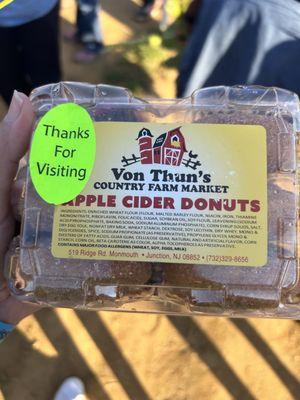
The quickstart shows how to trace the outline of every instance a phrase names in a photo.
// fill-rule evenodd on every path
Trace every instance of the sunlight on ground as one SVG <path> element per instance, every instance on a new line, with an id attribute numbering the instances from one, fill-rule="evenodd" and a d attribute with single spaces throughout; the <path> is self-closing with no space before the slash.
<path id="1" fill-rule="evenodd" d="M 34 316 L 30 316 L 24 320 L 18 325 L 18 329 L 24 336 L 28 341 L 32 343 L 32 348 L 37 351 L 48 357 L 57 357 L 58 355 L 57 350 L 53 346 L 47 337 L 44 333 L 40 328 L 39 325 Z"/>
<path id="2" fill-rule="evenodd" d="M 119 399 L 130 400 L 127 396 L 113 371 L 107 363 L 95 344 L 93 339 L 73 310 L 63 309 L 57 309 L 55 311 L 61 323 L 68 333 L 73 343 L 77 348 L 79 352 L 91 371 L 97 378 L 99 382 L 106 390 L 109 396 L 113 396 L 113 398 Z"/>
<path id="3" fill-rule="evenodd" d="M 269 367 L 268 363 L 251 342 L 250 343 L 247 339 L 229 319 L 207 319 L 203 321 L 196 318 L 194 320 L 216 346 L 224 360 L 226 360 L 228 364 L 242 383 L 246 386 L 249 380 L 252 382 L 251 387 L 248 387 L 250 393 L 255 397 L 259 398 L 259 394 L 261 389 L 261 382 L 256 379 L 257 374 L 263 374 L 265 379 L 271 384 L 265 392 L 266 398 L 272 398 L 272 393 L 276 392 L 280 399 L 288 398 L 289 394 L 287 389 L 273 370 Z M 237 356 L 243 354 L 239 359 L 239 363 L 236 362 Z M 233 345 L 234 338 L 234 347 Z"/>

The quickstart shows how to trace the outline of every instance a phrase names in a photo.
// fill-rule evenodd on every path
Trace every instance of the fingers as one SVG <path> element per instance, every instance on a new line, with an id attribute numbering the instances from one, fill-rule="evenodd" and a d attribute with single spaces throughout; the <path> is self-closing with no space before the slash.
<path id="1" fill-rule="evenodd" d="M 22 212 L 23 214 L 24 202 L 25 178 L 25 177 L 18 177 L 18 179 L 13 182 L 13 184 L 11 194 L 11 201 L 12 211 L 15 219 L 19 221 L 21 220 Z"/>
<path id="2" fill-rule="evenodd" d="M 0 303 L 0 320 L 3 322 L 16 325 L 18 322 L 27 316 L 37 311 L 43 307 L 36 304 L 22 303 L 11 295 L 6 298 L 6 300 Z"/>
<path id="3" fill-rule="evenodd" d="M 23 94 L 15 91 L 8 112 L 6 116 L 0 125 L 0 282 L 3 275 L 3 265 L 5 252 L 7 251 L 10 241 L 13 235 L 14 225 L 11 200 L 13 181 L 18 169 L 19 162 L 25 153 L 29 146 L 34 117 L 32 106 L 28 98 Z M 15 323 L 22 318 L 32 312 L 31 308 L 19 304 L 17 300 L 10 296 L 7 287 L 3 287 L 0 291 L 0 320 L 6 321 L 10 323 Z"/>
<path id="4" fill-rule="evenodd" d="M 20 160 L 18 172 L 13 182 L 13 183 L 11 191 L 11 204 L 14 217 L 16 220 L 20 221 L 23 213 L 24 207 L 25 187 L 27 172 L 26 164 L 24 158 Z"/>
<path id="5" fill-rule="evenodd" d="M 13 179 L 17 171 L 19 161 L 25 153 L 29 146 L 33 123 L 34 116 L 31 104 L 28 98 L 23 94 L 15 91 L 8 113 L 0 125 L 0 205 L 0 225 L 9 214 L 11 210 L 10 199 L 11 188 Z M 1 231 L 0 233 L 0 240 L 1 238 Z"/>
<path id="6" fill-rule="evenodd" d="M 4 120 L 7 125 L 10 125 L 9 142 L 9 148 L 10 158 L 13 163 L 18 163 L 28 149 L 30 141 L 32 131 L 34 115 L 31 103 L 26 95 L 15 91 L 12 102 L 16 101 L 19 107 L 20 111 L 17 117 L 13 118 L 9 118 L 10 110 Z M 15 97 L 18 100 L 14 100 Z"/>
<path id="7" fill-rule="evenodd" d="M 3 274 L 3 265 L 4 257 L 14 232 L 14 223 L 11 202 L 11 193 L 13 180 L 18 168 L 18 163 L 20 159 L 26 151 L 29 145 L 34 115 L 29 99 L 23 94 L 15 92 L 10 106 L 6 116 L 0 125 L 0 282 Z"/>
<path id="8" fill-rule="evenodd" d="M 7 299 L 8 298 L 10 294 L 8 289 L 5 285 L 1 290 L 0 288 L 0 303 Z"/>

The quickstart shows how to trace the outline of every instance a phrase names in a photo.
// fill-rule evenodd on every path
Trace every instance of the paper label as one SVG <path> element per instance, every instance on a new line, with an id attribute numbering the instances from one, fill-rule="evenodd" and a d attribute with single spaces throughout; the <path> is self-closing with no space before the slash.
<path id="1" fill-rule="evenodd" d="M 97 141 L 96 160 L 90 180 L 80 195 L 65 205 L 57 206 L 55 210 L 52 243 L 52 252 L 55 257 L 67 258 L 96 259 L 199 264 L 261 266 L 267 264 L 267 246 L 268 242 L 267 219 L 267 170 L 266 131 L 262 126 L 205 124 L 164 124 L 132 122 L 96 122 L 95 126 Z"/>
<path id="2" fill-rule="evenodd" d="M 65 103 L 54 107 L 43 116 L 37 125 L 33 137 L 30 154 L 30 172 L 33 184 L 36 190 L 43 200 L 52 204 L 60 204 L 65 202 L 71 200 L 81 192 L 89 180 L 93 167 L 94 163 L 96 148 L 94 127 L 93 122 L 88 112 L 82 107 L 74 103 Z"/>

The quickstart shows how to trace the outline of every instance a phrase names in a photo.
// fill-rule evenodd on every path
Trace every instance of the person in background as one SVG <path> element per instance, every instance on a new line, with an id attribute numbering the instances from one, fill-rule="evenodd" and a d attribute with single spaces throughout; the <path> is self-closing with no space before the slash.
<path id="1" fill-rule="evenodd" d="M 198 13 L 202 3 L 202 0 L 192 0 L 183 16 L 186 23 L 188 27 L 188 34 L 190 34 L 194 25 L 195 22 L 198 15 Z"/>
<path id="2" fill-rule="evenodd" d="M 0 93 L 8 105 L 10 102 L 14 89 L 16 89 L 27 94 L 35 87 L 52 82 L 60 81 L 61 75 L 60 69 L 58 33 L 59 33 L 58 19 L 59 7 L 58 0 L 45 0 L 41 1 L 31 0 L 14 0 L 13 2 L 0 10 L 0 46 L 2 56 L 0 66 Z"/>
<path id="3" fill-rule="evenodd" d="M 167 1 L 169 0 L 143 0 L 141 5 L 138 11 L 135 16 L 136 21 L 139 22 L 144 22 L 150 19 L 151 17 L 152 12 L 154 8 L 160 9 L 161 13 L 161 15 L 159 23 L 159 27 L 161 31 L 165 31 L 167 28 L 169 24 L 169 17 L 167 9 Z"/>
<path id="4" fill-rule="evenodd" d="M 152 10 L 153 10 L 155 4 L 155 0 L 143 0 L 142 3 L 142 4 L 139 9 L 135 16 L 137 21 L 139 22 L 143 22 L 148 19 L 150 18 Z"/>
<path id="5" fill-rule="evenodd" d="M 76 377 L 69 377 L 62 383 L 60 387 L 56 393 L 54 397 L 54 400 L 88 400 L 86 394 L 85 387 L 83 382 L 80 378 Z"/>
<path id="6" fill-rule="evenodd" d="M 71 32 L 65 35 L 65 39 L 79 41 L 83 45 L 83 49 L 75 53 L 74 58 L 74 62 L 87 63 L 95 59 L 96 56 L 101 53 L 104 48 L 102 31 L 101 26 L 101 22 L 99 17 L 100 9 L 100 4 L 99 0 L 77 0 L 77 7 L 76 28 L 75 32 Z"/>
<path id="7" fill-rule="evenodd" d="M 300 41 L 300 6 L 298 1 L 294 0 L 241 0 L 202 0 L 192 32 L 182 56 L 177 84 L 177 97 L 188 96 L 196 89 L 204 87 L 221 85 L 252 84 L 281 87 L 300 94 L 300 71 L 299 67 Z"/>

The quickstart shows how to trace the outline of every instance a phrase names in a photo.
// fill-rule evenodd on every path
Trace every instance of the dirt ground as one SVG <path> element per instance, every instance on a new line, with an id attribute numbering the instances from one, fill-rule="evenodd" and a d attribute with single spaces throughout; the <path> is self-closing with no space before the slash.
<path id="1" fill-rule="evenodd" d="M 51 400 L 56 390 L 66 377 L 74 375 L 80 377 L 85 383 L 89 399 L 96 400 L 216 400 L 239 399 L 279 400 L 300 399 L 300 323 L 295 321 L 279 320 L 242 319 L 238 320 L 210 317 L 191 318 L 136 314 L 86 312 L 63 309 L 46 309 L 33 316 L 25 319 L 0 347 L 0 400 Z M 65 79 L 72 80 L 121 84 L 129 86 L 139 95 L 147 94 L 168 97 L 175 95 L 176 70 L 168 60 L 176 59 L 177 51 L 173 45 L 163 49 L 163 57 L 155 60 L 155 48 L 158 40 L 154 40 L 154 64 L 141 69 L 138 56 L 147 61 L 140 48 L 137 52 L 117 44 L 138 39 L 143 44 L 145 35 L 158 29 L 155 21 L 142 25 L 134 22 L 131 18 L 137 7 L 135 2 L 128 0 L 102 0 L 103 7 L 102 22 L 108 51 L 88 66 L 74 64 L 71 59 L 75 49 L 73 44 L 62 42 L 62 59 Z M 64 0 L 62 6 L 62 31 L 66 32 L 74 22 L 74 5 L 72 0 Z M 133 82 L 138 77 L 138 83 Z"/>

